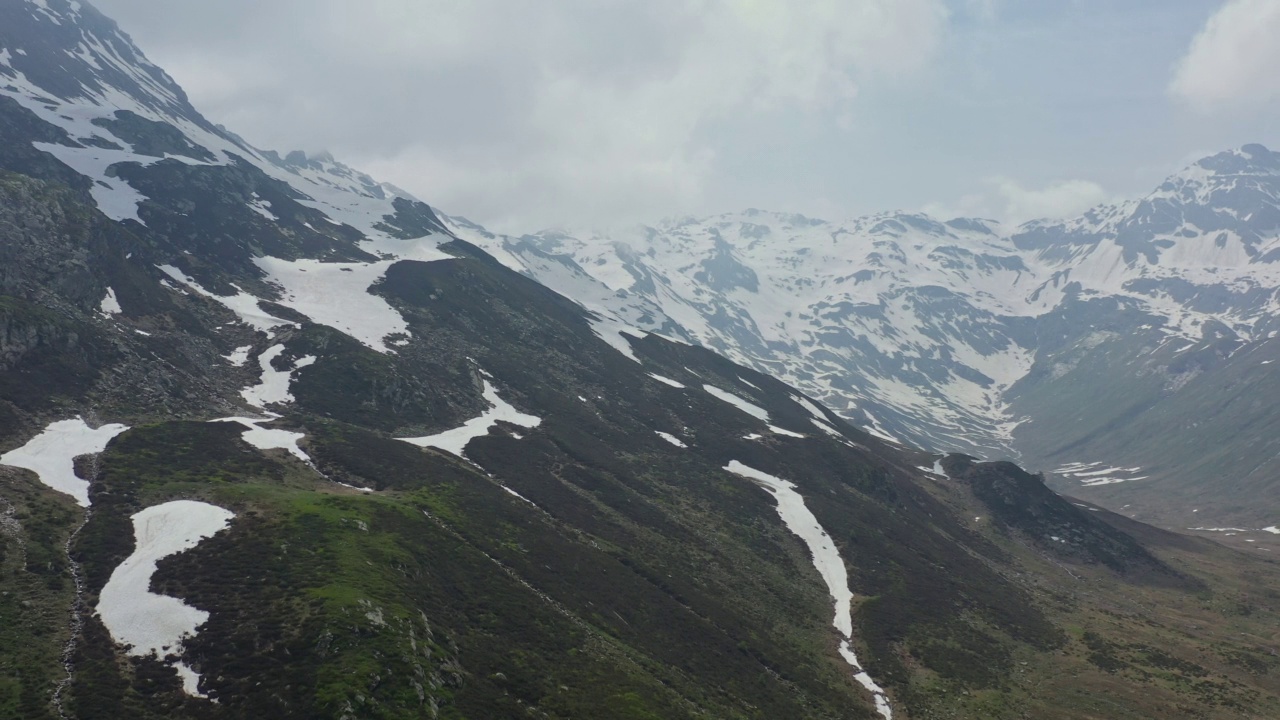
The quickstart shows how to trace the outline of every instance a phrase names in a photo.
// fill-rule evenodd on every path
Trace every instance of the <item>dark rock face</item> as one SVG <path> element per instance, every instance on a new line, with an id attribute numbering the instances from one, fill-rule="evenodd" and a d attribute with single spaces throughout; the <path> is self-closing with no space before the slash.
<path id="1" fill-rule="evenodd" d="M 744 265 L 734 257 L 732 247 L 717 236 L 712 256 L 702 262 L 700 271 L 694 275 L 695 279 L 716 292 L 727 292 L 740 288 L 753 292 L 758 292 L 759 286 L 758 279 L 754 271 Z"/>
<path id="2" fill-rule="evenodd" d="M 1117 572 L 1153 581 L 1174 584 L 1185 583 L 1196 589 L 1196 583 L 1188 581 L 1155 557 L 1135 539 L 1095 517 L 1096 510 L 1074 503 L 1050 490 L 1045 484 L 1042 476 L 1034 476 L 1010 462 L 981 463 L 968 456 L 951 455 L 941 463 L 949 476 L 967 484 L 989 510 L 993 519 L 1005 530 L 1026 535 L 1039 547 L 1061 557 L 1089 563 L 1099 563 Z"/>

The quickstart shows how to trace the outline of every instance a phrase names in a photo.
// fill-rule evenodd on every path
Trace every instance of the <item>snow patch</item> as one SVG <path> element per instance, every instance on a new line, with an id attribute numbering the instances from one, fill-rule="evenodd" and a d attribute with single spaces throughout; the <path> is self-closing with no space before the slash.
<path id="1" fill-rule="evenodd" d="M 1126 468 L 1106 466 L 1100 462 L 1085 463 L 1081 462 L 1074 462 L 1063 465 L 1052 472 L 1079 481 L 1081 485 L 1088 487 L 1121 483 L 1148 479 L 1148 475 L 1137 475 L 1142 471 L 1141 467 Z"/>
<path id="2" fill-rule="evenodd" d="M 108 217 L 117 221 L 132 220 L 145 225 L 138 214 L 138 205 L 148 198 L 128 184 L 122 177 L 108 175 L 108 168 L 119 163 L 136 163 L 143 166 L 152 164 L 162 158 L 143 156 L 127 151 L 93 147 L 78 148 L 51 143 L 37 142 L 33 144 L 36 148 L 52 155 L 64 164 L 90 180 L 90 193 L 99 209 Z"/>
<path id="3" fill-rule="evenodd" d="M 611 317 L 600 317 L 589 321 L 592 331 L 602 340 L 629 359 L 637 363 L 641 362 L 630 345 L 628 337 L 639 339 L 647 334 Z"/>
<path id="4" fill-rule="evenodd" d="M 815 420 L 823 423 L 827 422 L 826 417 L 821 408 L 807 398 L 801 395 L 793 395 L 792 399 L 806 409 L 813 416 Z"/>
<path id="5" fill-rule="evenodd" d="M 708 393 L 720 400 L 730 404 L 736 407 L 743 412 L 760 420 L 768 422 L 769 416 L 767 411 L 732 393 L 728 392 L 709 384 L 704 384 L 703 389 Z"/>
<path id="6" fill-rule="evenodd" d="M 940 459 L 935 461 L 931 467 L 919 466 L 919 469 L 925 472 L 945 479 L 950 479 L 943 467 Z"/>
<path id="7" fill-rule="evenodd" d="M 826 422 L 816 419 L 811 419 L 811 423 L 820 430 L 825 433 L 844 442 L 848 442 L 844 435 Z"/>
<path id="8" fill-rule="evenodd" d="M 263 450 L 274 449 L 283 449 L 309 465 L 313 464 L 311 459 L 298 445 L 298 441 L 305 437 L 305 433 L 275 429 L 261 428 L 260 424 L 274 420 L 275 418 L 228 417 L 215 420 L 212 422 L 232 422 L 240 424 L 246 428 L 241 437 L 249 444 L 256 448 Z"/>
<path id="9" fill-rule="evenodd" d="M 282 371 L 274 369 L 271 362 L 285 350 L 284 345 L 278 344 L 270 347 L 259 356 L 258 360 L 262 372 L 259 384 L 242 390 L 241 394 L 247 403 L 258 408 L 265 408 L 268 404 L 293 402 L 293 397 L 290 393 L 290 386 L 294 372 L 315 363 L 315 356 L 306 356 L 298 359 L 290 369 Z"/>
<path id="10" fill-rule="evenodd" d="M 687 444 L 673 435 L 662 431 L 655 431 L 658 436 L 669 443 L 680 448 L 688 448 Z"/>
<path id="11" fill-rule="evenodd" d="M 534 502 L 525 497 L 506 485 L 499 482 L 499 486 L 505 491 L 511 495 L 535 507 L 539 507 Z"/>
<path id="12" fill-rule="evenodd" d="M 475 438 L 484 436 L 500 421 L 511 423 L 521 427 L 532 428 L 541 425 L 541 418 L 520 412 L 500 397 L 487 376 L 483 381 L 483 398 L 492 406 L 478 417 L 467 421 L 462 426 L 432 435 L 414 438 L 399 438 L 400 440 L 422 447 L 433 447 L 464 458 L 464 450 L 468 442 Z"/>
<path id="13" fill-rule="evenodd" d="M 808 437 L 802 434 L 794 432 L 774 425 L 767 425 L 770 431 L 775 434 L 791 437 L 800 438 Z"/>
<path id="14" fill-rule="evenodd" d="M 88 426 L 80 417 L 74 419 L 53 422 L 24 445 L 0 456 L 0 464 L 27 469 L 36 473 L 41 483 L 57 491 L 70 495 L 83 507 L 89 507 L 89 481 L 77 476 L 74 469 L 74 457 L 102 453 L 112 439 L 130 428 L 121 424 L 107 424 L 95 429 Z"/>
<path id="15" fill-rule="evenodd" d="M 680 389 L 685 389 L 686 386 L 679 382 L 654 373 L 649 373 L 649 377 L 669 386 Z"/>
<path id="16" fill-rule="evenodd" d="M 252 346 L 237 347 L 231 354 L 222 357 L 235 367 L 242 367 L 247 363 Z"/>
<path id="17" fill-rule="evenodd" d="M 181 655 L 183 639 L 195 635 L 198 627 L 207 621 L 209 613 L 187 605 L 177 598 L 155 594 L 150 591 L 151 580 L 159 560 L 185 551 L 226 528 L 235 516 L 228 510 L 206 503 L 187 500 L 177 500 L 146 508 L 132 516 L 135 540 L 134 552 L 115 569 L 100 594 L 97 609 L 98 615 L 117 643 L 127 646 L 129 654 L 136 657 L 174 658 L 185 692 L 190 696 L 205 697 L 198 690 L 199 676 L 177 657 Z"/>
<path id="18" fill-rule="evenodd" d="M 117 299 L 115 292 L 111 287 L 107 287 L 105 296 L 99 305 L 99 309 L 101 314 L 108 317 L 122 313 L 122 308 Z"/>
<path id="19" fill-rule="evenodd" d="M 271 209 L 271 203 L 258 197 L 257 193 L 253 193 L 253 200 L 248 203 L 248 207 L 267 219 L 272 222 L 278 222 L 280 218 L 273 213 Z"/>

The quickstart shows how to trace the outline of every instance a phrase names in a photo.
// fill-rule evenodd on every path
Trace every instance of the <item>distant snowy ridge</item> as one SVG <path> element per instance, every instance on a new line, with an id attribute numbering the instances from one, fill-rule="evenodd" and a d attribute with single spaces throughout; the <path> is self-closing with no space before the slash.
<path id="1" fill-rule="evenodd" d="M 1011 389 L 1030 374 L 1043 353 L 1042 327 L 1071 308 L 1094 299 L 1112 299 L 1145 317 L 1141 330 L 1159 333 L 1176 347 L 1190 345 L 1218 327 L 1246 341 L 1264 340 L 1280 307 L 1280 154 L 1253 144 L 1207 158 L 1173 176 L 1142 200 L 1097 208 L 1069 221 L 1035 221 L 1015 228 L 979 219 L 937 220 L 921 214 L 885 213 L 839 223 L 755 210 L 703 218 L 682 218 L 608 235 L 545 232 L 517 237 L 500 236 L 460 218 L 444 218 L 455 234 L 490 251 L 499 260 L 574 299 L 602 317 L 601 334 L 654 332 L 709 347 L 736 361 L 777 376 L 815 396 L 848 419 L 883 437 L 937 449 L 984 450 L 986 455 L 1014 454 L 1014 434 L 1024 420 L 1010 408 Z"/>

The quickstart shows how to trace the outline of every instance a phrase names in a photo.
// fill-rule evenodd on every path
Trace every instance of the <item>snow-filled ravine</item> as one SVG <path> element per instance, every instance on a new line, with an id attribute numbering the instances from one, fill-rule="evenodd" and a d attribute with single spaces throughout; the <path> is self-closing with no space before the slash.
<path id="1" fill-rule="evenodd" d="M 88 426 L 80 417 L 73 419 L 54 422 L 47 426 L 45 430 L 22 446 L 0 456 L 0 464 L 27 469 L 36 473 L 41 483 L 60 492 L 70 495 L 83 507 L 89 507 L 89 481 L 77 476 L 74 469 L 74 458 L 85 455 L 101 453 L 112 439 L 127 430 L 127 426 L 119 424 L 108 424 L 95 429 Z"/>
<path id="2" fill-rule="evenodd" d="M 177 598 L 160 595 L 150 592 L 150 584 L 159 560 L 188 550 L 227 527 L 235 515 L 230 511 L 207 503 L 187 500 L 177 500 L 146 508 L 132 516 L 136 546 L 133 553 L 115 569 L 99 595 L 97 613 L 115 641 L 129 648 L 129 653 L 136 657 L 175 657 L 181 653 L 183 638 L 193 635 L 209 616 L 207 612 L 187 605 Z M 185 663 L 175 659 L 174 664 L 182 680 L 184 690 L 190 695 L 203 697 L 198 688 L 199 675 Z"/>
<path id="3" fill-rule="evenodd" d="M 852 633 L 851 603 L 852 593 L 848 586 L 847 569 L 832 540 L 809 509 L 793 483 L 760 471 L 734 460 L 723 469 L 754 482 L 769 492 L 775 498 L 778 513 L 790 531 L 802 539 L 810 551 L 814 565 L 825 582 L 834 601 L 835 609 L 833 624 L 843 636 L 839 649 L 840 654 L 853 669 L 855 680 L 873 695 L 876 708 L 880 715 L 887 720 L 893 717 L 886 693 L 864 670 L 850 644 Z"/>
<path id="4" fill-rule="evenodd" d="M 541 424 L 541 418 L 522 413 L 500 397 L 491 383 L 489 374 L 481 370 L 483 377 L 483 398 L 492 406 L 476 418 L 466 421 L 462 426 L 429 436 L 398 439 L 422 447 L 433 447 L 461 457 L 466 446 L 472 439 L 487 435 L 489 431 L 499 420 L 527 428 L 534 428 Z"/>

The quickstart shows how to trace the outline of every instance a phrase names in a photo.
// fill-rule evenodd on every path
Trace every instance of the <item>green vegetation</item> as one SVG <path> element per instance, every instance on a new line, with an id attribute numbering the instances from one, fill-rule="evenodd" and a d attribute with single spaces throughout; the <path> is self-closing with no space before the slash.
<path id="1" fill-rule="evenodd" d="M 74 592 L 64 547 L 68 537 L 82 520 L 83 512 L 70 498 L 31 481 L 25 472 L 0 467 L 0 717 L 32 719 L 56 718 L 51 701 L 56 685 L 64 676 L 60 653 L 70 636 L 70 613 Z"/>

